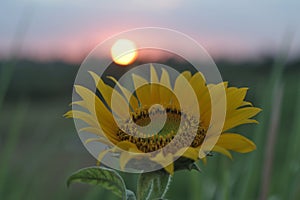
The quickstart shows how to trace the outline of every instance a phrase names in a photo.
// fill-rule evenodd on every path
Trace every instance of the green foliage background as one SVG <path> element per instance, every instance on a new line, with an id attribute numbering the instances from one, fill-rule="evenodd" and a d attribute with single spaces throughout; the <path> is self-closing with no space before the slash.
<path id="1" fill-rule="evenodd" d="M 117 199 L 112 193 L 99 187 L 93 187 L 81 184 L 74 184 L 70 188 L 66 188 L 66 180 L 73 172 L 84 167 L 94 166 L 96 162 L 83 146 L 77 134 L 72 120 L 63 119 L 62 115 L 71 108 L 67 106 L 71 100 L 73 82 L 79 65 L 67 64 L 58 62 L 44 63 L 25 61 L 12 62 L 8 61 L 1 61 L 0 68 L 0 199 L 102 199 Z M 300 159 L 299 155 L 300 149 L 300 62 L 292 62 L 285 64 L 270 58 L 252 62 L 234 63 L 219 61 L 217 64 L 225 81 L 229 81 L 229 86 L 250 87 L 247 98 L 264 111 L 256 117 L 261 123 L 257 125 L 244 125 L 233 130 L 254 140 L 257 145 L 257 150 L 251 153 L 243 155 L 233 152 L 234 160 L 232 161 L 217 154 L 209 157 L 207 166 L 200 163 L 203 173 L 184 171 L 176 172 L 166 198 L 175 200 L 186 199 L 196 200 L 201 199 L 259 199 L 266 181 L 265 175 L 270 172 L 268 199 L 300 199 Z M 275 129 L 274 147 L 271 151 L 273 158 L 270 170 L 264 172 L 265 163 L 267 146 L 272 146 L 269 135 L 272 125 Z M 129 189 L 135 190 L 137 175 L 121 173 Z M 271 124 L 270 120 L 272 116 L 276 118 L 276 108 L 280 110 L 279 121 Z M 274 100 L 280 98 L 280 89 L 282 85 L 282 103 L 274 106 Z"/>

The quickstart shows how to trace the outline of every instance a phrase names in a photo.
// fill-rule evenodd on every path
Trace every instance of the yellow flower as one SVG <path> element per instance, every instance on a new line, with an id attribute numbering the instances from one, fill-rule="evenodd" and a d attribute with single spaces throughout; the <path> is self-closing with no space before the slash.
<path id="1" fill-rule="evenodd" d="M 113 77 L 108 77 L 119 87 L 120 93 L 104 82 L 97 74 L 90 72 L 100 94 L 100 95 L 80 85 L 75 85 L 75 90 L 82 99 L 72 103 L 85 109 L 73 109 L 65 114 L 66 117 L 79 119 L 84 121 L 87 126 L 79 131 L 90 132 L 96 134 L 97 138 L 88 139 L 86 142 L 97 141 L 106 144 L 110 147 L 99 154 L 98 160 L 101 160 L 109 152 L 118 152 L 118 149 L 125 150 L 120 152 L 120 167 L 124 168 L 128 162 L 134 159 L 139 159 L 141 153 L 145 154 L 157 151 L 167 147 L 174 139 L 179 132 L 183 135 L 182 143 L 175 142 L 176 150 L 166 152 L 162 151 L 151 156 L 147 157 L 150 161 L 160 163 L 170 175 L 177 169 L 188 168 L 191 163 L 193 163 L 201 158 L 205 161 L 205 157 L 209 151 L 213 151 L 221 153 L 231 158 L 231 154 L 228 150 L 244 153 L 252 151 L 256 148 L 254 143 L 240 134 L 232 133 L 228 133 L 227 131 L 241 124 L 254 123 L 258 123 L 252 117 L 259 113 L 261 109 L 253 107 L 251 103 L 244 100 L 247 92 L 247 88 L 228 87 L 227 82 L 216 84 L 207 84 L 202 74 L 199 72 L 192 75 L 188 70 L 180 74 L 172 84 L 167 70 L 163 69 L 160 78 L 159 78 L 155 69 L 152 65 L 150 68 L 150 82 L 140 76 L 133 74 L 132 78 L 135 91 L 133 95 Z M 216 133 L 207 134 L 212 127 L 211 122 L 212 108 L 213 104 L 211 98 L 212 94 L 218 95 L 221 87 L 225 93 L 225 99 L 227 103 L 224 124 L 220 134 Z M 192 112 L 185 113 L 175 94 L 177 91 L 186 97 L 186 101 L 190 100 L 184 81 L 188 82 L 196 95 L 198 105 L 193 104 L 189 107 L 197 107 L 200 119 L 196 119 Z M 158 134 L 149 136 L 145 133 L 141 133 L 136 127 L 136 125 L 145 126 L 151 123 L 155 125 L 152 128 L 163 119 L 164 114 L 166 115 L 165 124 Z M 197 130 L 186 149 L 185 138 L 189 139 L 191 129 L 197 125 Z M 212 140 L 213 148 L 208 150 L 201 148 L 205 139 L 208 144 Z M 160 162 L 165 159 L 172 159 L 177 161 L 167 165 Z M 180 120 L 184 118 L 183 122 L 189 124 L 188 126 L 180 127 Z M 118 123 L 115 120 L 112 111 L 121 119 Z M 112 102 L 117 102 L 118 106 L 112 108 Z M 160 107 L 155 107 L 156 104 L 162 105 L 164 110 Z M 132 155 L 125 152 L 134 152 Z"/>

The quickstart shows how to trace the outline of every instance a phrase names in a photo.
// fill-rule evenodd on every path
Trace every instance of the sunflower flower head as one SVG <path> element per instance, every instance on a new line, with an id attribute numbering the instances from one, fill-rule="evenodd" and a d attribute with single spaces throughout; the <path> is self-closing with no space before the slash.
<path id="1" fill-rule="evenodd" d="M 168 70 L 161 68 L 160 77 L 158 71 L 154 66 L 150 65 L 150 79 L 132 73 L 132 84 L 135 90 L 131 91 L 113 77 L 106 77 L 114 82 L 114 87 L 104 82 L 105 79 L 100 77 L 94 72 L 89 72 L 95 83 L 96 92 L 79 85 L 75 85 L 75 90 L 81 99 L 73 101 L 73 109 L 64 115 L 68 117 L 83 121 L 85 125 L 78 131 L 92 133 L 96 136 L 85 140 L 86 144 L 91 142 L 107 145 L 98 153 L 98 161 L 103 162 L 108 155 L 118 159 L 118 168 L 122 170 L 129 167 L 141 170 L 163 168 L 171 174 L 176 170 L 183 169 L 189 169 L 194 162 L 200 159 L 205 161 L 208 154 L 212 151 L 220 153 L 232 158 L 230 151 L 245 153 L 252 151 L 256 148 L 254 143 L 240 134 L 227 132 L 231 129 L 242 124 L 258 122 L 251 118 L 260 112 L 259 108 L 253 107 L 251 103 L 244 100 L 247 92 L 247 88 L 228 87 L 228 82 L 223 82 L 216 84 L 207 84 L 203 74 L 199 72 L 193 74 L 187 70 L 179 74 L 172 82 Z M 224 112 L 218 112 L 218 106 L 222 108 Z"/>

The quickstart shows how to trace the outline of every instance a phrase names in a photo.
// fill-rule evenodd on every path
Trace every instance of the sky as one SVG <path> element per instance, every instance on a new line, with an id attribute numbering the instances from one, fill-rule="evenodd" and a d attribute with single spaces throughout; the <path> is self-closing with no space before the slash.
<path id="1" fill-rule="evenodd" d="M 282 48 L 282 43 L 288 39 L 292 38 L 290 55 L 295 57 L 300 55 L 300 0 L 254 0 L 250 1 L 242 0 L 140 0 L 18 0 L 2 0 L 0 4 L 0 58 L 8 58 L 15 54 L 22 57 L 40 60 L 52 60 L 59 59 L 73 62 L 80 62 L 95 46 L 109 37 L 120 32 L 135 28 L 148 27 L 162 27 L 177 30 L 190 36 L 203 46 L 213 58 L 227 58 L 232 59 L 257 58 L 266 54 L 277 54 Z"/>

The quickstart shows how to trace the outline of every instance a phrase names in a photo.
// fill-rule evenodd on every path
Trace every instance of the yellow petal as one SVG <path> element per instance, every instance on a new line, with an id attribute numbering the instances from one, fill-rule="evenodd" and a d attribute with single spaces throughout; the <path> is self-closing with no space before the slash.
<path id="1" fill-rule="evenodd" d="M 120 84 L 114 77 L 108 76 L 108 78 L 112 80 L 120 89 L 125 97 L 127 101 L 128 102 L 129 102 L 133 110 L 135 110 L 139 107 L 138 102 L 138 101 L 135 96 L 131 94 L 131 92 Z"/>
<path id="2" fill-rule="evenodd" d="M 170 80 L 168 72 L 164 69 L 162 69 L 162 73 L 160 81 L 160 84 L 164 87 L 160 87 L 160 101 L 162 105 L 169 105 L 173 94 L 172 92 L 171 83 L 170 85 Z"/>
<path id="3" fill-rule="evenodd" d="M 110 141 L 114 141 L 118 139 L 116 135 L 115 134 L 118 129 L 118 127 L 115 122 L 110 111 L 108 111 L 104 104 L 89 90 L 88 89 L 81 86 L 80 86 L 76 88 L 78 89 L 77 90 L 81 95 L 84 101 L 78 101 L 73 103 L 77 103 L 81 105 L 89 105 L 89 110 L 94 113 L 93 114 L 89 114 L 81 111 L 75 110 L 69 112 L 64 116 L 71 117 L 82 120 L 88 124 L 92 127 L 93 127 L 100 130 L 101 132 L 101 128 L 105 134 L 110 140 Z M 95 106 L 93 109 L 91 105 L 92 98 L 94 98 Z"/>
<path id="4" fill-rule="evenodd" d="M 86 140 L 85 139 L 85 144 L 87 144 L 91 142 L 99 142 L 107 145 L 111 145 L 111 143 L 105 138 L 101 138 L 97 137 L 99 138 L 90 138 Z"/>
<path id="5" fill-rule="evenodd" d="M 258 121 L 250 119 L 248 119 L 258 114 L 261 110 L 260 108 L 252 107 L 244 107 L 246 108 L 241 108 L 233 111 L 229 113 L 227 113 L 226 119 L 224 124 L 223 131 L 225 131 L 242 124 L 251 123 L 255 123 Z"/>
<path id="6" fill-rule="evenodd" d="M 119 162 L 120 164 L 120 169 L 123 170 L 124 170 L 127 164 L 132 158 L 133 157 L 129 155 L 131 154 L 125 153 L 121 153 Z"/>
<path id="7" fill-rule="evenodd" d="M 86 127 L 81 129 L 80 128 L 79 132 L 86 132 L 94 134 L 101 136 L 104 135 L 102 131 L 101 130 L 101 129 L 94 127 Z"/>
<path id="8" fill-rule="evenodd" d="M 251 102 L 243 101 L 241 105 L 240 104 L 241 108 L 243 106 L 253 106 Z"/>
<path id="9" fill-rule="evenodd" d="M 174 173 L 174 164 L 172 163 L 164 167 L 165 171 L 169 173 L 171 175 L 175 174 Z"/>
<path id="10" fill-rule="evenodd" d="M 148 81 L 141 77 L 135 74 L 132 75 L 132 76 L 136 93 L 139 101 L 142 105 L 143 106 L 147 107 L 151 106 L 151 98 L 149 98 L 150 90 L 150 86 L 148 82 Z"/>
<path id="11" fill-rule="evenodd" d="M 100 123 L 103 122 L 108 122 L 108 124 L 112 125 L 116 125 L 114 124 L 113 123 L 113 118 L 111 113 L 102 102 L 93 92 L 88 89 L 84 87 L 79 85 L 74 85 L 76 92 L 80 95 L 84 102 L 84 103 L 91 114 L 98 117 Z"/>
<path id="12" fill-rule="evenodd" d="M 204 165 L 208 164 L 207 163 L 207 157 L 204 157 L 201 159 Z"/>
<path id="13" fill-rule="evenodd" d="M 117 142 L 117 147 L 118 147 L 123 150 L 128 151 L 131 147 L 133 149 L 137 149 L 136 145 L 128 141 L 122 141 L 118 143 Z"/>
<path id="14" fill-rule="evenodd" d="M 140 151 L 135 147 L 132 148 L 130 148 L 129 147 L 128 152 L 123 152 L 121 153 L 119 163 L 120 161 L 120 166 L 121 170 L 124 170 L 129 161 L 133 159 L 137 159 L 145 157 L 146 156 L 143 156 L 135 153 L 144 153 Z"/>
<path id="15" fill-rule="evenodd" d="M 180 152 L 179 156 L 181 155 L 183 157 L 188 158 L 195 161 L 198 160 L 199 151 L 197 149 L 190 147 L 186 148 L 188 149 L 184 149 L 184 151 L 183 155 L 181 151 L 177 152 L 179 153 Z"/>
<path id="16" fill-rule="evenodd" d="M 97 161 L 97 165 L 101 165 L 100 164 L 106 154 L 111 151 L 111 149 L 107 149 L 102 151 L 98 154 Z"/>
<path id="17" fill-rule="evenodd" d="M 158 78 L 157 73 L 153 65 L 151 63 L 150 68 L 150 74 L 151 84 L 150 88 L 151 94 L 151 103 L 154 104 L 159 104 L 160 102 L 159 83 L 159 82 Z"/>
<path id="18" fill-rule="evenodd" d="M 92 76 L 95 80 L 95 84 L 97 81 L 97 88 L 101 94 L 108 106 L 111 108 L 112 105 L 115 105 L 113 109 L 113 112 L 117 114 L 119 118 L 124 119 L 126 119 L 129 114 L 129 108 L 128 104 L 119 92 L 118 92 L 111 87 L 104 83 L 103 80 L 98 77 L 95 73 L 91 72 L 90 72 Z M 85 100 L 87 105 L 89 105 L 93 110 L 94 108 L 93 102 L 95 102 L 97 106 L 98 102 L 94 101 L 99 98 L 92 92 L 86 88 L 81 86 L 77 86 L 79 91 L 75 90 L 78 92 L 85 93 L 84 95 L 86 95 L 90 96 L 89 99 L 83 100 Z M 114 93 L 113 100 L 112 98 L 112 94 Z M 80 96 L 83 98 L 81 94 Z"/>
<path id="19" fill-rule="evenodd" d="M 161 165 L 162 166 L 164 166 L 164 168 L 168 173 L 172 175 L 174 171 L 174 166 L 173 164 L 174 158 L 173 154 L 169 153 L 166 155 L 161 151 L 158 153 L 153 157 L 149 157 L 151 161 L 153 161 Z M 172 164 L 169 164 L 170 163 Z"/>
<path id="20" fill-rule="evenodd" d="M 104 141 L 101 143 L 110 144 L 112 143 L 115 144 L 119 142 L 119 138 L 115 135 L 110 133 L 111 130 L 104 129 L 103 131 L 107 131 L 105 132 L 107 133 L 102 132 L 102 130 L 100 128 L 90 127 L 86 127 L 81 129 L 80 128 L 79 132 L 86 132 L 94 134 L 100 136 L 103 140 L 107 141 L 105 143 Z"/>
<path id="21" fill-rule="evenodd" d="M 191 79 L 191 75 L 192 76 L 190 71 L 185 71 L 180 74 L 182 75 L 189 81 Z"/>
<path id="22" fill-rule="evenodd" d="M 96 97 L 94 93 L 88 89 L 80 85 L 75 85 L 74 87 L 76 92 L 78 93 L 83 100 L 86 107 L 92 115 L 96 116 L 95 111 L 95 109 Z M 83 103 L 82 104 L 83 106 Z"/>
<path id="23" fill-rule="evenodd" d="M 153 65 L 151 63 L 150 66 L 150 75 L 151 83 L 159 83 L 159 82 L 158 78 L 157 73 Z"/>
<path id="24" fill-rule="evenodd" d="M 81 100 L 80 101 L 76 101 L 71 103 L 72 107 L 73 105 L 77 105 L 83 108 L 87 109 L 87 105 L 86 105 L 85 101 Z"/>
<path id="25" fill-rule="evenodd" d="M 117 147 L 127 152 L 121 152 L 120 159 L 120 167 L 123 171 L 126 166 L 126 165 L 131 159 L 135 159 L 141 157 L 140 155 L 136 154 L 137 153 L 144 153 L 137 149 L 136 145 L 130 142 L 126 141 L 122 141 L 116 144 Z M 114 149 L 117 151 L 119 151 L 116 148 Z"/>
<path id="26" fill-rule="evenodd" d="M 95 131 L 97 128 L 100 133 L 102 129 L 108 139 L 113 142 L 114 141 L 118 140 L 117 136 L 115 134 L 118 129 L 117 125 L 113 126 L 114 122 L 112 122 L 106 118 L 102 118 L 104 119 L 99 123 L 97 120 L 97 118 L 85 112 L 80 111 L 76 110 L 72 110 L 72 111 L 67 112 L 64 116 L 68 118 L 73 118 L 80 119 L 92 127 L 89 127 Z M 100 124 L 101 126 L 101 127 L 99 126 Z M 80 132 L 82 130 L 81 128 Z"/>
<path id="27" fill-rule="evenodd" d="M 217 145 L 224 148 L 241 153 L 246 153 L 252 151 L 256 149 L 256 145 L 250 140 L 243 136 L 239 134 L 230 133 L 226 133 L 220 135 L 219 139 L 216 144 Z"/>
<path id="28" fill-rule="evenodd" d="M 93 127 L 99 127 L 99 124 L 98 123 L 93 116 L 85 112 L 74 110 L 70 111 L 68 111 L 64 116 L 67 118 L 72 118 L 79 119 L 85 122 L 89 125 Z"/>
<path id="29" fill-rule="evenodd" d="M 206 82 L 204 77 L 202 73 L 198 72 L 193 75 L 189 81 L 195 92 L 197 96 L 197 100 L 199 105 L 200 116 L 201 120 L 202 121 L 204 126 L 208 126 L 210 121 L 211 111 L 211 99 L 209 91 L 206 85 Z"/>
<path id="30" fill-rule="evenodd" d="M 248 88 L 238 88 L 230 87 L 232 88 L 228 88 L 226 92 L 227 100 L 227 110 L 233 110 L 241 106 L 242 106 L 244 98 L 245 98 Z"/>
<path id="31" fill-rule="evenodd" d="M 212 150 L 213 151 L 220 153 L 226 156 L 231 159 L 232 159 L 232 156 L 230 152 L 226 149 L 220 146 L 215 145 Z"/>
<path id="32" fill-rule="evenodd" d="M 206 81 L 203 74 L 200 72 L 195 73 L 191 78 L 190 81 L 191 85 L 195 88 L 198 88 L 204 86 L 206 83 Z"/>
<path id="33" fill-rule="evenodd" d="M 93 78 L 96 86 L 99 91 L 103 97 L 109 107 L 111 107 L 112 99 L 111 100 L 112 96 L 113 92 L 114 92 L 114 101 L 118 103 L 119 106 L 115 109 L 114 110 L 119 116 L 121 118 L 126 118 L 128 111 L 128 104 L 122 96 L 118 92 L 108 85 L 104 83 L 104 81 L 95 73 L 91 71 L 89 71 L 89 72 Z M 121 87 L 122 92 L 124 93 L 124 92 Z M 116 79 L 112 79 L 113 81 Z M 134 101 L 134 100 L 135 99 L 131 100 Z"/>
<path id="34" fill-rule="evenodd" d="M 212 99 L 211 100 L 212 106 L 217 106 L 221 104 L 225 112 L 226 106 L 226 94 L 227 82 L 224 82 L 216 84 L 211 84 L 208 86 L 210 95 Z M 207 105 L 202 105 L 205 106 Z"/>
<path id="35" fill-rule="evenodd" d="M 198 114 L 200 110 L 196 109 L 195 110 L 195 105 L 197 105 L 196 95 L 194 90 L 190 85 L 190 84 L 183 74 L 180 74 L 176 79 L 174 87 L 174 93 L 176 94 L 176 97 L 180 98 L 179 100 L 180 102 L 180 99 L 184 99 L 184 100 L 180 105 L 185 112 L 188 112 L 194 116 Z M 173 104 L 174 100 L 172 97 L 172 102 Z M 175 98 L 175 95 L 173 95 L 174 96 Z"/>
<path id="36" fill-rule="evenodd" d="M 221 82 L 223 83 L 215 84 L 211 84 L 208 86 L 209 94 L 209 100 L 201 104 L 201 108 L 206 107 L 210 108 L 212 110 L 207 110 L 206 112 L 202 113 L 201 117 L 202 121 L 206 122 L 205 126 L 210 126 L 210 133 L 215 127 L 217 131 L 221 131 L 223 126 L 224 121 L 226 116 L 226 94 L 225 89 L 227 86 L 227 82 Z M 207 124 L 207 121 L 211 123 Z"/>
<path id="37" fill-rule="evenodd" d="M 91 71 L 89 71 L 90 74 L 93 78 L 96 86 L 99 91 L 102 95 L 108 106 L 112 105 L 111 104 L 111 97 L 113 90 L 112 88 L 105 84 L 103 80 L 95 73 Z"/>

